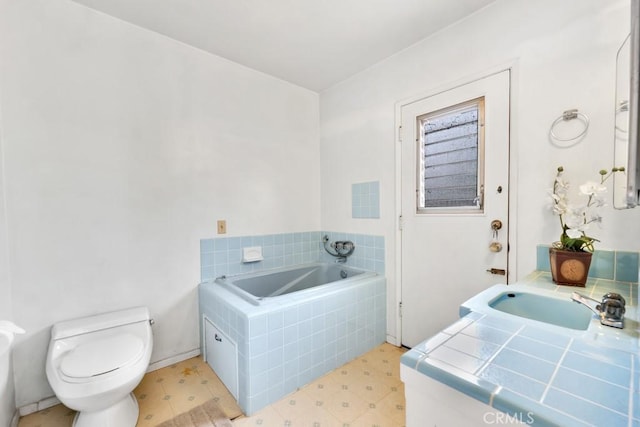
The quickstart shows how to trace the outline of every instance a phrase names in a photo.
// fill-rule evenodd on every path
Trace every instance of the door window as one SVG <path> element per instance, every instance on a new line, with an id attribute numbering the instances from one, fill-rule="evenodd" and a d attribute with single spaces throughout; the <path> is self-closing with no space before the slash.
<path id="1" fill-rule="evenodd" d="M 448 213 L 476 211 L 482 212 L 484 127 L 484 97 L 476 99 L 422 115 L 417 117 L 418 143 L 418 172 L 417 213 L 440 213 L 444 211 Z"/>

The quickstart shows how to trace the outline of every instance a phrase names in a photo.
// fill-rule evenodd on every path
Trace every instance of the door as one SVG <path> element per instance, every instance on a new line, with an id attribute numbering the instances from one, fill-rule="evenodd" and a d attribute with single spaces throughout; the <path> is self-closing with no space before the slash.
<path id="1" fill-rule="evenodd" d="M 510 71 L 503 71 L 457 87 L 401 106 L 401 311 L 401 340 L 403 345 L 412 347 L 443 329 L 457 319 L 460 303 L 495 283 L 507 283 L 508 250 L 509 154 L 509 111 Z"/>

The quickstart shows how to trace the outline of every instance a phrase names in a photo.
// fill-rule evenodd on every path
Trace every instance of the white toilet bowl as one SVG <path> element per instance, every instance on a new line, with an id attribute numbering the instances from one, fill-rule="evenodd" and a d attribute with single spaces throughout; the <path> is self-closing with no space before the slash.
<path id="1" fill-rule="evenodd" d="M 46 364 L 46 373 L 50 384 L 59 400 L 66 406 L 79 412 L 73 422 L 73 427 L 135 427 L 139 412 L 137 402 L 132 392 L 142 379 L 148 367 L 153 344 L 151 325 L 148 309 L 142 306 L 130 309 L 56 323 L 52 329 Z"/>

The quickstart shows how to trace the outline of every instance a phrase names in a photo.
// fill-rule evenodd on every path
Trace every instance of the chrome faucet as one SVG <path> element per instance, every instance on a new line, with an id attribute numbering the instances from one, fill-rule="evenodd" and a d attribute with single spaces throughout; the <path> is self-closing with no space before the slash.
<path id="1" fill-rule="evenodd" d="M 584 305 L 596 314 L 600 320 L 601 324 L 622 329 L 624 326 L 624 317 L 626 300 L 621 295 L 611 292 L 604 295 L 601 301 L 588 297 L 573 291 L 571 298 L 574 301 Z M 598 303 L 594 308 L 585 301 L 588 300 Z"/>
<path id="2" fill-rule="evenodd" d="M 335 262 L 341 263 L 345 263 L 350 255 L 354 252 L 355 248 L 355 244 L 351 241 L 347 240 L 343 241 L 338 241 L 330 242 L 328 235 L 324 235 L 322 239 L 323 246 L 327 253 L 337 258 Z"/>

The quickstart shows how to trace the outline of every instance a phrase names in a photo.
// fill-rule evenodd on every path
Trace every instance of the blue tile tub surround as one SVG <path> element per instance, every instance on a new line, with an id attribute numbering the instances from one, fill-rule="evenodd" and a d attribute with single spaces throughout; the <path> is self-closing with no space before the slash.
<path id="1" fill-rule="evenodd" d="M 328 255 L 322 247 L 321 237 L 327 234 L 331 241 L 340 240 L 352 240 L 357 248 L 347 261 L 348 265 L 384 274 L 384 261 L 385 257 L 384 240 L 382 236 L 321 231 L 313 231 L 267 235 L 212 238 L 200 239 L 200 255 L 201 281 L 211 280 L 222 275 L 234 275 L 319 261 L 326 262 L 334 262 L 335 258 Z M 242 247 L 262 246 L 264 260 L 259 262 L 242 263 Z"/>
<path id="2" fill-rule="evenodd" d="M 386 282 L 383 276 L 378 275 L 371 279 L 355 281 L 348 286 L 339 286 L 321 295 L 317 293 L 303 297 L 292 294 L 273 299 L 267 305 L 253 306 L 212 281 L 199 284 L 200 317 L 204 316 L 238 345 L 238 402 L 247 416 L 255 412 L 384 342 L 386 338 Z"/>
<path id="3" fill-rule="evenodd" d="M 357 183 L 352 184 L 352 218 L 380 218 L 380 186 L 378 181 L 373 182 Z"/>
<path id="4" fill-rule="evenodd" d="M 299 232 L 268 235 L 246 236 L 200 239 L 200 253 L 201 281 L 209 280 L 222 275 L 233 275 L 312 262 L 316 262 L 319 256 L 321 232 Z M 242 247 L 261 246 L 263 250 L 264 261 L 246 263 L 242 263 Z"/>
<path id="5" fill-rule="evenodd" d="M 379 236 L 339 232 L 325 231 L 320 234 L 329 236 L 330 241 L 343 240 L 349 240 L 354 243 L 355 249 L 352 255 L 347 259 L 347 265 L 383 274 L 385 273 L 385 241 L 383 236 Z M 320 252 L 320 261 L 325 262 L 334 262 L 335 258 L 330 255 L 322 248 Z"/>
<path id="6" fill-rule="evenodd" d="M 589 277 L 594 278 L 636 283 L 639 281 L 640 264 L 639 259 L 640 253 L 634 252 L 596 250 L 593 255 L 592 262 L 589 271 Z M 536 265 L 538 271 L 550 271 L 548 249 L 549 245 L 538 245 L 536 248 L 537 261 Z"/>
<path id="7" fill-rule="evenodd" d="M 623 342 L 618 339 L 606 342 L 602 334 L 616 335 L 620 330 L 605 327 L 589 332 L 568 332 L 560 328 L 551 328 L 490 313 L 472 311 L 443 331 L 413 348 L 402 356 L 401 363 L 508 414 L 531 413 L 535 426 L 640 425 L 640 354 L 638 350 L 638 333 L 634 330 L 638 315 L 637 305 L 632 302 L 627 308 L 628 334 L 630 338 Z M 526 286 L 552 286 L 547 273 L 529 281 Z M 617 282 L 612 282 L 608 288 L 616 287 Z"/>

